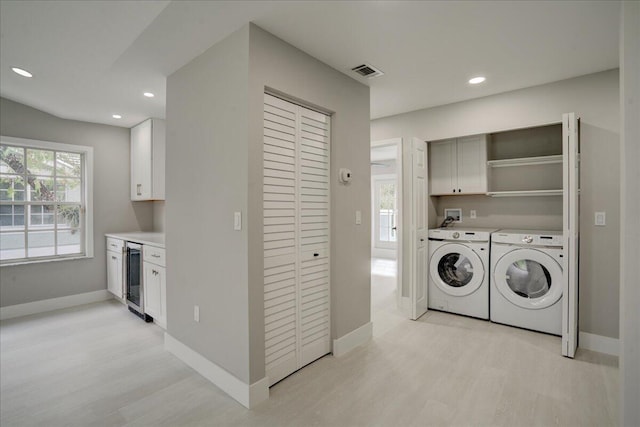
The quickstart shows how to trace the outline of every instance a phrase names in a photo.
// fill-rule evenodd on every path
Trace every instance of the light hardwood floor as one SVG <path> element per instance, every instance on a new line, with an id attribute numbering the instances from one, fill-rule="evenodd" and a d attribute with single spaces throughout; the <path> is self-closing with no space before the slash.
<path id="1" fill-rule="evenodd" d="M 227 425 L 276 426 L 450 426 L 476 425 L 497 426 L 604 426 L 617 424 L 618 372 L 616 357 L 580 350 L 576 361 L 560 357 L 559 338 L 444 313 L 430 312 L 417 322 L 402 320 L 375 336 L 371 342 L 340 358 L 324 357 L 272 387 L 270 399 L 253 410 L 247 410 L 163 349 L 163 331 L 128 313 L 122 305 L 112 301 L 1 322 L 0 331 L 0 422 L 2 426 L 213 426 Z"/>

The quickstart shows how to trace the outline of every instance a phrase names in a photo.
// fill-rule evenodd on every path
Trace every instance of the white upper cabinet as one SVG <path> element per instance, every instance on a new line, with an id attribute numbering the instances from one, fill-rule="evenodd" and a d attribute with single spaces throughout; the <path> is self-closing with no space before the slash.
<path id="1" fill-rule="evenodd" d="M 158 119 L 148 119 L 131 129 L 131 200 L 137 201 L 146 200 L 165 200 L 165 121 Z"/>
<path id="2" fill-rule="evenodd" d="M 485 194 L 487 190 L 487 171 L 486 167 L 487 155 L 487 135 L 476 135 L 467 137 L 431 142 L 430 166 L 431 180 L 431 195 Z"/>
<path id="3" fill-rule="evenodd" d="M 456 164 L 456 141 L 454 139 L 441 141 L 431 143 L 430 166 L 431 180 L 431 194 L 435 195 L 446 194 L 451 194 L 455 193 L 457 189 Z"/>

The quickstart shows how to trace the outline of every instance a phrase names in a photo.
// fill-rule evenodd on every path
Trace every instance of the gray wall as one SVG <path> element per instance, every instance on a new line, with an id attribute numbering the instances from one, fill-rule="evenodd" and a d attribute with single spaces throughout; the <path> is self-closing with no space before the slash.
<path id="1" fill-rule="evenodd" d="M 619 165 L 619 116 L 618 69 L 459 103 L 422 110 L 372 121 L 372 139 L 377 140 L 403 136 L 432 140 L 534 126 L 560 121 L 562 112 L 576 112 L 581 118 L 581 194 L 580 331 L 611 337 L 618 337 L 619 289 Z M 483 196 L 445 197 L 436 202 L 437 208 L 462 207 L 468 215 L 468 209 L 477 209 L 479 217 L 476 221 L 465 219 L 464 224 L 470 226 L 505 227 L 505 219 L 511 218 L 512 226 L 518 224 L 523 227 L 530 222 L 538 228 L 549 226 L 561 228 L 561 214 L 551 197 L 536 201 L 532 198 L 490 199 Z M 607 227 L 594 227 L 594 211 L 607 211 Z"/>
<path id="2" fill-rule="evenodd" d="M 251 360 L 251 382 L 258 380 L 264 376 L 263 242 L 262 215 L 262 191 L 263 95 L 266 87 L 278 91 L 307 105 L 313 105 L 332 113 L 331 131 L 331 320 L 332 339 L 339 338 L 370 321 L 370 161 L 369 87 L 361 84 L 252 24 L 250 28 L 249 158 L 249 257 Z M 347 167 L 353 171 L 353 181 L 347 186 L 338 184 L 337 172 L 340 167 Z M 362 211 L 362 225 L 355 225 L 355 210 Z"/>
<path id="3" fill-rule="evenodd" d="M 167 147 L 165 219 L 166 223 L 167 273 L 167 313 L 168 333 L 243 381 L 249 383 L 249 368 L 247 248 L 248 228 L 245 223 L 241 231 L 233 231 L 233 211 L 241 211 L 245 222 L 247 213 L 248 165 L 248 28 L 244 28 L 215 45 L 169 77 L 167 81 Z M 200 323 L 193 321 L 194 305 L 200 305 Z"/>
<path id="4" fill-rule="evenodd" d="M 42 263 L 0 268 L 0 306 L 6 306 L 106 289 L 105 232 L 152 230 L 153 224 L 152 204 L 130 202 L 130 168 L 121 166 L 129 163 L 129 129 L 105 125 L 62 119 L 16 102 L 0 98 L 0 133 L 5 136 L 16 137 L 90 146 L 94 147 L 94 258 L 87 259 Z"/>
<path id="5" fill-rule="evenodd" d="M 640 257 L 640 192 L 638 188 L 640 177 L 640 116 L 640 3 L 636 1 L 624 1 L 621 13 L 620 67 L 621 73 L 621 122 L 622 138 L 621 161 L 621 223 L 621 256 L 620 335 L 621 348 L 620 359 L 620 380 L 621 410 L 620 425 L 627 426 L 640 426 L 640 319 L 640 277 L 638 273 L 638 261 Z"/>
<path id="6" fill-rule="evenodd" d="M 350 187 L 332 185 L 332 336 L 337 338 L 369 322 L 370 288 L 369 101 L 369 89 L 253 25 L 248 25 L 214 46 L 169 77 L 167 87 L 167 153 L 166 210 L 168 333 L 246 383 L 258 381 L 265 376 L 262 199 L 263 94 L 266 86 L 334 113 L 332 121 L 332 177 L 339 167 L 351 167 L 356 177 Z M 242 231 L 233 231 L 233 211 L 242 211 L 244 224 Z M 363 225 L 354 226 L 355 209 L 363 211 Z M 200 307 L 200 323 L 193 322 L 193 307 L 197 303 Z"/>

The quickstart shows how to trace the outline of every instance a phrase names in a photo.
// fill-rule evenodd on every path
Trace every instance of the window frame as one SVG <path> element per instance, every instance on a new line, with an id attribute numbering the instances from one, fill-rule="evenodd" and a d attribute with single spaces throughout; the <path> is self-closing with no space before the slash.
<path id="1" fill-rule="evenodd" d="M 80 205 L 84 212 L 84 224 L 79 227 L 83 236 L 81 247 L 85 250 L 81 253 L 56 255 L 36 257 L 28 257 L 28 248 L 25 248 L 25 258 L 0 260 L 0 267 L 58 261 L 93 258 L 94 254 L 93 189 L 93 147 L 88 146 L 47 141 L 4 136 L 0 136 L 0 144 L 28 148 L 81 154 L 83 174 L 80 179 L 82 184 L 82 195 Z M 30 220 L 30 214 L 26 213 L 30 204 L 27 198 L 27 188 L 25 182 L 25 198 L 24 202 L 25 216 L 25 221 Z M 52 200 L 51 205 L 60 204 Z M 53 191 L 58 191 L 54 186 Z"/>

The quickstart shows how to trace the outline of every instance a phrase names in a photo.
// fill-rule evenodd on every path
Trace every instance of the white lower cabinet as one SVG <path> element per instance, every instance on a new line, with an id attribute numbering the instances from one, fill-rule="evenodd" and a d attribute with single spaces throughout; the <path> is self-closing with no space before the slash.
<path id="1" fill-rule="evenodd" d="M 125 290 L 123 255 L 124 242 L 121 240 L 111 238 L 107 238 L 107 249 L 106 253 L 107 267 L 107 290 L 119 299 L 124 301 L 125 295 Z"/>
<path id="2" fill-rule="evenodd" d="M 166 280 L 165 253 L 164 249 L 158 248 L 151 246 L 143 245 L 143 274 L 144 286 L 143 290 L 144 300 L 144 309 L 145 313 L 152 317 L 155 323 L 166 329 Z"/>

